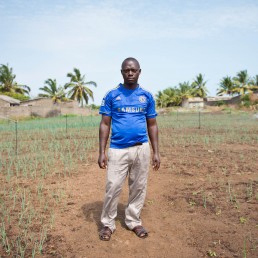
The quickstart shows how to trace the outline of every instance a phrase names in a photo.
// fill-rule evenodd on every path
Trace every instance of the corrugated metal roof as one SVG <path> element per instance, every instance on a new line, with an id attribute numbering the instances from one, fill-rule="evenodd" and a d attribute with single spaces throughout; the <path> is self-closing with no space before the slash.
<path id="1" fill-rule="evenodd" d="M 0 95 L 0 99 L 12 104 L 20 104 L 21 101 L 5 95 Z"/>

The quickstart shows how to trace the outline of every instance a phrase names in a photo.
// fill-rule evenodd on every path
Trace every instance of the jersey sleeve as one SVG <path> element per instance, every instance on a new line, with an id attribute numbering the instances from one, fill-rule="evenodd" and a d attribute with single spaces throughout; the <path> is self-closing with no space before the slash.
<path id="1" fill-rule="evenodd" d="M 111 116 L 112 114 L 112 107 L 111 102 L 112 104 L 111 99 L 112 101 L 110 94 L 108 94 L 103 98 L 99 112 L 99 114 L 105 115 L 107 116 Z"/>
<path id="2" fill-rule="evenodd" d="M 152 95 L 150 95 L 149 101 L 148 103 L 146 117 L 149 118 L 153 118 L 157 116 L 157 113 L 155 107 L 155 101 Z"/>

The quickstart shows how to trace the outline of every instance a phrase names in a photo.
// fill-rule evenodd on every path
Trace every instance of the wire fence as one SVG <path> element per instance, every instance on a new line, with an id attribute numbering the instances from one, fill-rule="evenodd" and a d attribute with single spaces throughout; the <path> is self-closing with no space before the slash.
<path id="1" fill-rule="evenodd" d="M 0 117 L 0 145 L 0 151 L 6 151 L 6 149 L 16 155 L 21 154 L 21 145 L 33 141 L 37 142 L 38 145 L 45 141 L 51 141 L 51 139 L 57 139 L 61 140 L 66 139 L 74 140 L 84 138 L 98 140 L 98 127 L 100 122 L 101 116 L 77 116 L 65 115 L 57 117 L 40 119 L 35 119 L 20 121 L 2 117 Z M 243 112 L 235 114 L 230 111 L 222 113 L 211 113 L 199 111 L 191 112 L 180 112 L 179 110 L 165 114 L 161 114 L 157 117 L 158 125 L 162 134 L 162 129 L 167 129 L 172 128 L 182 130 L 189 128 L 203 130 L 207 129 L 214 130 L 223 128 L 226 131 L 230 131 L 232 127 L 238 127 L 243 131 L 247 122 L 252 128 L 257 128 L 258 120 L 253 114 Z"/>
<path id="2" fill-rule="evenodd" d="M 73 116 L 66 115 L 58 117 L 41 119 L 35 119 L 19 121 L 4 117 L 0 117 L 0 152 L 8 150 L 7 153 L 11 152 L 16 155 L 21 154 L 21 148 L 22 143 L 28 143 L 32 141 L 38 141 L 38 145 L 45 141 L 49 141 L 53 138 L 62 140 L 63 139 L 73 139 L 78 138 L 78 135 L 82 135 L 88 138 L 97 138 L 97 133 L 96 129 L 99 125 L 100 119 L 98 116 Z"/>

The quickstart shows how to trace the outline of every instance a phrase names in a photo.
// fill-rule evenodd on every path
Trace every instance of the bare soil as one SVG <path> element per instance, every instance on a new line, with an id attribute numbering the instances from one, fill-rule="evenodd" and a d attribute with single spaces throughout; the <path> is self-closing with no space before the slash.
<path id="1" fill-rule="evenodd" d="M 127 229 L 124 222 L 124 211 L 127 203 L 128 191 L 126 183 L 120 197 L 116 222 L 117 228 L 109 242 L 99 241 L 100 219 L 105 189 L 106 171 L 99 168 L 97 164 L 98 155 L 95 147 L 91 151 L 87 162 L 76 161 L 76 171 L 66 175 L 58 173 L 63 169 L 58 163 L 54 165 L 51 172 L 44 179 L 44 189 L 40 190 L 40 179 L 26 179 L 22 177 L 13 177 L 7 182 L 6 176 L 0 175 L 0 185 L 14 190 L 19 186 L 22 189 L 30 189 L 32 206 L 42 210 L 42 219 L 36 218 L 31 225 L 31 232 L 40 233 L 40 223 L 46 223 L 50 218 L 50 210 L 54 211 L 55 221 L 52 228 L 48 230 L 47 237 L 40 257 L 119 257 L 127 258 L 132 257 L 175 258 L 224 257 L 239 257 L 258 258 L 258 147 L 257 140 L 248 140 L 248 130 L 238 141 L 228 140 L 224 143 L 219 139 L 226 133 L 222 129 L 212 130 L 200 130 L 192 128 L 180 129 L 166 128 L 161 130 L 160 141 L 161 167 L 159 171 L 150 171 L 149 175 L 147 196 L 141 216 L 144 226 L 149 232 L 149 237 L 145 239 L 140 239 L 132 232 Z M 5 207 L 10 207 L 12 224 L 6 229 L 9 238 L 15 240 L 17 236 L 16 224 L 20 223 L 16 218 L 20 211 L 20 203 L 14 205 L 12 199 Z M 191 142 L 179 143 L 185 135 L 203 136 L 212 135 L 218 139 L 218 143 L 204 144 L 196 138 Z M 7 189 L 1 188 L 0 193 L 0 205 L 5 201 Z M 39 204 L 39 189 L 49 203 Z M 8 257 L 2 247 L 0 247 L 0 257 Z M 170 141 L 171 137 L 178 138 L 178 143 Z M 26 257 L 31 257 L 31 250 L 27 250 Z M 4 214 L 5 210 L 0 210 L 0 214 Z M 29 153 L 31 158 L 36 153 Z M 27 155 L 25 151 L 20 155 Z"/>
<path id="2" fill-rule="evenodd" d="M 257 160 L 252 159 L 257 156 L 257 146 L 245 145 L 224 145 L 214 150 L 206 149 L 202 146 L 191 146 L 180 148 L 162 148 L 161 153 L 162 166 L 158 172 L 151 171 L 149 177 L 147 198 L 142 213 L 142 218 L 144 225 L 149 231 L 149 237 L 145 239 L 138 239 L 131 231 L 127 230 L 124 221 L 124 211 L 127 201 L 128 189 L 126 184 L 121 195 L 118 207 L 118 215 L 116 221 L 117 229 L 109 242 L 100 241 L 98 235 L 100 227 L 100 218 L 103 202 L 106 172 L 98 168 L 96 161 L 92 160 L 89 164 L 81 164 L 78 173 L 60 183 L 60 187 L 64 188 L 67 194 L 65 201 L 58 211 L 56 217 L 55 227 L 48 237 L 44 251 L 45 257 L 173 257 L 247 257 L 258 257 L 258 243 Z M 186 152 L 186 148 L 188 155 L 182 160 L 182 154 Z M 244 155 L 245 159 L 239 160 L 239 154 Z M 97 158 L 97 152 L 93 156 Z"/>

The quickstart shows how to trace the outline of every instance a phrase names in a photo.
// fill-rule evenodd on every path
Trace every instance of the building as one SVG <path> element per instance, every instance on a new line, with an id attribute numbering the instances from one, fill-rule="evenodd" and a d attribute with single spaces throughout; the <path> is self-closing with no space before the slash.
<path id="1" fill-rule="evenodd" d="M 215 97 L 208 97 L 204 98 L 204 102 L 206 106 L 217 106 L 225 104 L 229 104 L 232 98 L 232 97 L 217 96 Z"/>
<path id="2" fill-rule="evenodd" d="M 49 107 L 53 105 L 53 101 L 49 98 L 39 97 L 37 98 L 35 98 L 24 101 L 22 101 L 20 105 L 23 106 L 34 106 Z"/>
<path id="3" fill-rule="evenodd" d="M 19 106 L 20 104 L 20 100 L 15 99 L 11 97 L 4 95 L 0 95 L 0 107 L 4 107 Z"/>
<path id="4" fill-rule="evenodd" d="M 184 98 L 182 102 L 181 106 L 185 108 L 203 108 L 204 106 L 204 102 L 203 98 L 198 97 L 195 97 L 191 98 Z"/>
<path id="5" fill-rule="evenodd" d="M 9 96 L 0 95 L 0 116 L 12 118 L 29 117 L 52 117 L 56 116 L 69 114 L 80 115 L 87 115 L 91 114 L 91 110 L 87 107 L 82 107 L 84 108 L 78 106 L 78 102 L 74 100 L 68 100 L 64 102 L 54 103 L 52 99 L 48 98 L 40 97 L 20 102 L 21 101 L 8 97 Z"/>
<path id="6" fill-rule="evenodd" d="M 78 108 L 78 102 L 74 100 L 66 100 L 68 101 L 54 103 L 52 99 L 51 98 L 41 97 L 36 97 L 38 98 L 29 99 L 31 100 L 22 101 L 20 105 L 23 106 L 47 107 L 51 107 L 55 108 L 57 107 Z"/>

